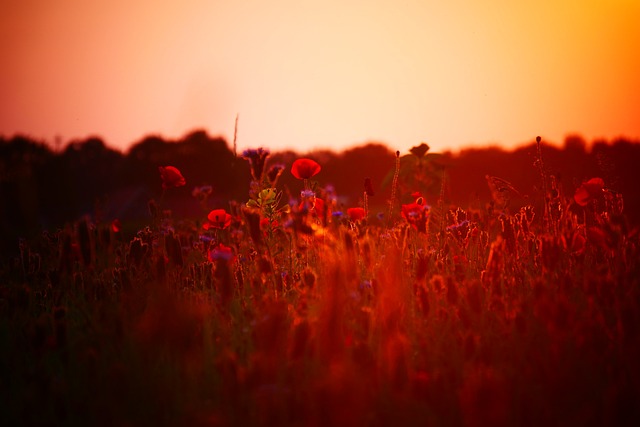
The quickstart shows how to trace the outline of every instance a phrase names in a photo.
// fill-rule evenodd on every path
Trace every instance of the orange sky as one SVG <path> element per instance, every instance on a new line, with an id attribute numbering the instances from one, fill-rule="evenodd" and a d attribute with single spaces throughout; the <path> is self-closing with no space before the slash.
<path id="1" fill-rule="evenodd" d="M 137 1 L 125 0 L 4 0 L 0 5 L 0 135 L 7 137 L 19 133 L 50 142 L 101 136 L 108 145 L 123 149 L 151 133 L 175 139 L 200 127 L 231 140 L 235 115 L 240 114 L 238 148 L 265 146 L 273 150 L 291 147 L 302 151 L 318 147 L 341 149 L 373 139 L 403 151 L 425 140 L 437 151 L 496 142 L 508 147 L 531 141 L 537 134 L 552 142 L 562 142 L 567 133 L 579 133 L 589 140 L 624 136 L 640 140 L 640 1 L 636 0 L 449 0 L 365 0 L 361 1 L 253 0 Z"/>

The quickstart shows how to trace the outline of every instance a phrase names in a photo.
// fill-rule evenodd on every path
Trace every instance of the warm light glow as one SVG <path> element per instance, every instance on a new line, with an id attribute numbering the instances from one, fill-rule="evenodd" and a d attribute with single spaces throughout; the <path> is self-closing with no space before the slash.
<path id="1" fill-rule="evenodd" d="M 3 65 L 0 69 L 0 134 L 9 137 L 18 132 L 51 142 L 58 136 L 63 142 L 97 133 L 107 144 L 124 149 L 151 132 L 175 139 L 197 127 L 232 140 L 235 115 L 239 114 L 238 148 L 265 146 L 275 150 L 287 147 L 303 150 L 321 146 L 340 149 L 374 139 L 404 151 L 424 140 L 436 151 L 477 144 L 519 145 L 541 135 L 548 141 L 561 142 L 567 133 L 579 133 L 587 139 L 625 137 L 640 139 L 639 107 L 640 85 L 640 2 L 630 0 L 446 1 L 304 1 L 297 0 L 249 1 L 149 1 L 11 0 L 0 5 L 0 53 Z"/>

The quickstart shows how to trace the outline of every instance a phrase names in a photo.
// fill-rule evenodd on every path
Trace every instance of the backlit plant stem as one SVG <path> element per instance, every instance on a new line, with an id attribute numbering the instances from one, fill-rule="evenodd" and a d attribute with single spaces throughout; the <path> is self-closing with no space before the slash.
<path id="1" fill-rule="evenodd" d="M 541 137 L 537 135 L 536 139 L 537 147 L 537 155 L 538 157 L 537 162 L 540 172 L 542 183 L 543 198 L 544 208 L 543 221 L 545 229 L 548 233 L 550 227 L 549 220 L 549 205 L 547 183 L 542 155 L 541 146 Z"/>
<path id="2" fill-rule="evenodd" d="M 367 219 L 368 217 L 369 210 L 368 207 L 368 195 L 366 191 L 365 191 L 363 195 L 363 200 L 364 218 Z"/>
<path id="3" fill-rule="evenodd" d="M 396 201 L 397 189 L 399 176 L 400 166 L 400 152 L 396 150 L 396 156 L 395 169 L 392 184 L 391 196 L 389 204 L 389 216 L 388 221 L 392 221 L 393 212 Z"/>

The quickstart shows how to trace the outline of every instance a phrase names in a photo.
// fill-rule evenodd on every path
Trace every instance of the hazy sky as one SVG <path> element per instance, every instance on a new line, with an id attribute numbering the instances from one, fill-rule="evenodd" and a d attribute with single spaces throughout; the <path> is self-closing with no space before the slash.
<path id="1" fill-rule="evenodd" d="M 640 140 L 640 0 L 418 0 L 319 0 L 179 0 L 3 0 L 0 6 L 0 134 L 9 137 L 19 133 L 51 142 L 57 137 L 63 142 L 98 134 L 108 145 L 124 149 L 151 133 L 176 139 L 199 127 L 232 140 L 235 115 L 239 114 L 239 147 L 295 148 L 301 150 L 322 147 L 341 149 L 375 139 L 402 151 L 425 140 L 437 151 L 490 143 L 512 146 L 531 141 L 537 134 L 552 142 L 562 142 L 567 133 L 581 133 L 587 140 L 625 136 Z"/>

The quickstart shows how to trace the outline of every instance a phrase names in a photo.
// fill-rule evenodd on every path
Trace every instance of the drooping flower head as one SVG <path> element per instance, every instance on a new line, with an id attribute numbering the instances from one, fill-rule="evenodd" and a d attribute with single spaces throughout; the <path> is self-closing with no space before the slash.
<path id="1" fill-rule="evenodd" d="M 159 168 L 160 176 L 162 180 L 162 187 L 165 191 L 168 188 L 185 186 L 186 181 L 181 173 L 176 167 L 172 166 L 160 166 Z"/>
<path id="2" fill-rule="evenodd" d="M 297 179 L 307 180 L 319 173 L 321 169 L 321 167 L 318 163 L 313 160 L 305 158 L 295 160 L 292 165 L 291 172 Z"/>
<path id="3" fill-rule="evenodd" d="M 253 179 L 256 181 L 260 181 L 263 174 L 266 161 L 267 158 L 270 154 L 269 150 L 265 149 L 261 147 L 257 149 L 248 149 L 243 151 L 242 157 L 249 161 L 250 166 Z"/>
<path id="4" fill-rule="evenodd" d="M 212 228 L 223 229 L 227 228 L 231 224 L 232 220 L 232 216 L 223 209 L 217 209 L 210 211 L 207 217 L 208 223 L 203 224 L 203 228 L 208 229 Z"/>
<path id="5" fill-rule="evenodd" d="M 588 181 L 582 183 L 580 187 L 576 191 L 574 195 L 574 199 L 578 205 L 582 206 L 586 206 L 590 201 L 602 196 L 603 195 L 604 183 L 603 179 L 598 177 L 589 179 Z"/>

